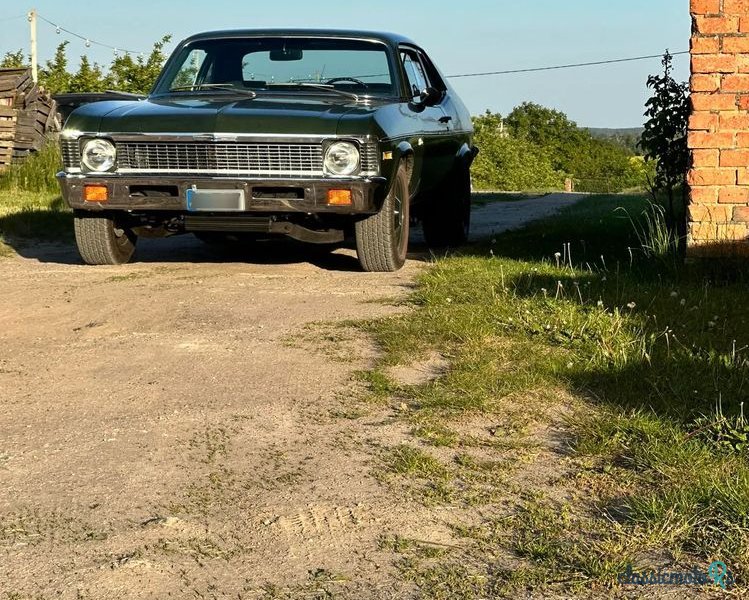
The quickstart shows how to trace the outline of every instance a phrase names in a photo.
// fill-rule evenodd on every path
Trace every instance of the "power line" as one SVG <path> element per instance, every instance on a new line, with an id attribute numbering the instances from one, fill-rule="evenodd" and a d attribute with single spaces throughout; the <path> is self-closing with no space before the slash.
<path id="1" fill-rule="evenodd" d="M 144 52 L 126 49 L 117 47 L 101 42 L 97 41 L 74 32 L 59 25 L 46 18 L 42 15 L 37 13 L 37 17 L 51 26 L 54 27 L 57 33 L 64 32 L 77 38 L 85 42 L 86 47 L 90 47 L 91 45 L 95 45 L 113 50 L 115 53 L 122 52 L 126 54 L 144 55 Z"/>
<path id="2" fill-rule="evenodd" d="M 648 60 L 658 58 L 662 58 L 662 54 L 624 58 L 562 65 L 498 71 L 459 74 L 455 75 L 448 75 L 447 77 L 453 79 L 458 78 L 477 77 L 498 75 L 524 73 L 566 69 L 609 64 Z M 672 56 L 688 54 L 688 50 L 671 53 Z"/>
<path id="3" fill-rule="evenodd" d="M 28 15 L 23 14 L 22 15 L 0 18 L 0 22 L 5 22 L 20 19 L 25 17 Z"/>

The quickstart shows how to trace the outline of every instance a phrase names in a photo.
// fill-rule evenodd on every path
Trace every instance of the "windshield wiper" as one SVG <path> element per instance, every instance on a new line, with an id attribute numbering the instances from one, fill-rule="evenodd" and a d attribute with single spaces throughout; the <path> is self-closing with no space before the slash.
<path id="1" fill-rule="evenodd" d="M 357 102 L 361 99 L 357 94 L 335 88 L 333 85 L 325 84 L 301 82 L 294 82 L 292 83 L 273 83 L 267 84 L 267 87 L 287 87 L 291 86 L 296 87 L 306 87 L 319 90 L 332 92 L 345 97 L 352 99 Z"/>
<path id="2" fill-rule="evenodd" d="M 203 89 L 213 89 L 232 92 L 248 96 L 252 98 L 258 97 L 255 91 L 247 89 L 240 89 L 230 84 L 214 83 L 204 83 L 200 84 L 177 86 L 169 89 L 170 92 L 175 91 L 199 91 Z"/>

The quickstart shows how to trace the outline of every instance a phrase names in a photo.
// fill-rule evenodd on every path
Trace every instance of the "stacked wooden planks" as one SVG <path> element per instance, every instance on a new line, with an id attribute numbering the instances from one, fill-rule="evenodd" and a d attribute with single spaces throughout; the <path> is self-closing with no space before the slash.
<path id="1" fill-rule="evenodd" d="M 24 67 L 18 69 L 0 69 L 0 172 L 11 162 L 21 160 L 31 152 L 39 150 L 50 133 L 60 129 L 54 100 L 42 89 L 33 83 L 30 69 Z"/>

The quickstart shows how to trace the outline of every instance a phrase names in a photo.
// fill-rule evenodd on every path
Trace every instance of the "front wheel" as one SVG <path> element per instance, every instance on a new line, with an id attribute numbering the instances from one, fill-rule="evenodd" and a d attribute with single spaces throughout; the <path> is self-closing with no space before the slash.
<path id="1" fill-rule="evenodd" d="M 130 261 L 134 253 L 137 240 L 137 235 L 119 219 L 114 216 L 106 215 L 92 214 L 85 211 L 74 211 L 74 228 L 76 241 L 79 253 L 84 262 L 90 265 L 111 265 L 124 264 Z"/>
<path id="2" fill-rule="evenodd" d="M 439 193 L 432 203 L 426 207 L 426 211 L 422 218 L 424 235 L 427 245 L 433 248 L 454 247 L 464 245 L 468 240 L 470 226 L 471 206 L 471 190 L 470 171 L 466 169 L 456 174 L 444 191 Z"/>
<path id="3" fill-rule="evenodd" d="M 370 272 L 391 272 L 399 270 L 405 263 L 407 252 L 409 233 L 409 206 L 408 173 L 405 165 L 401 164 L 398 169 L 395 180 L 379 212 L 355 223 L 355 235 L 358 259 L 363 269 Z"/>

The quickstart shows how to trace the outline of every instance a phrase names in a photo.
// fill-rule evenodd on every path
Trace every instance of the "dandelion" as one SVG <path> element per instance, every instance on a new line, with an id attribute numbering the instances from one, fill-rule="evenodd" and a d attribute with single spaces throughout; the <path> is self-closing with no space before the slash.
<path id="1" fill-rule="evenodd" d="M 673 299 L 674 298 L 678 297 L 678 292 L 674 291 L 672 291 L 670 295 Z"/>
<path id="2" fill-rule="evenodd" d="M 452 303 L 452 298 L 448 297 L 447 296 L 446 301 L 448 304 Z"/>
<path id="3" fill-rule="evenodd" d="M 602 307 L 604 306 L 604 302 L 602 300 L 598 300 L 597 305 L 598 307 Z"/>
<path id="4" fill-rule="evenodd" d="M 604 275 L 601 279 L 601 282 L 605 282 L 607 281 L 607 277 L 605 276 Z"/>
<path id="5" fill-rule="evenodd" d="M 548 292 L 546 288 L 541 288 L 541 291 L 544 297 L 547 297 L 547 294 Z"/>
<path id="6" fill-rule="evenodd" d="M 632 310 L 637 307 L 635 302 L 630 302 L 625 306 L 629 309 Z"/>
<path id="7" fill-rule="evenodd" d="M 574 365 L 572 364 L 574 363 L 570 362 L 566 364 L 568 369 L 572 369 Z"/>
<path id="8" fill-rule="evenodd" d="M 708 327 L 712 328 L 713 327 L 717 324 L 713 321 L 709 321 L 708 323 Z"/>
<path id="9" fill-rule="evenodd" d="M 686 304 L 686 299 L 682 298 L 680 301 L 680 305 L 683 306 L 687 305 Z"/>
<path id="10" fill-rule="evenodd" d="M 560 252 L 556 252 L 554 255 L 556 262 L 557 268 L 561 267 L 560 266 L 560 260 L 562 256 Z"/>

